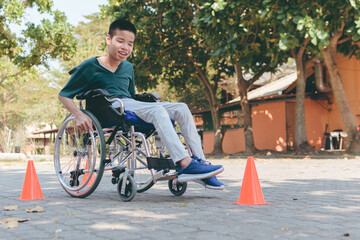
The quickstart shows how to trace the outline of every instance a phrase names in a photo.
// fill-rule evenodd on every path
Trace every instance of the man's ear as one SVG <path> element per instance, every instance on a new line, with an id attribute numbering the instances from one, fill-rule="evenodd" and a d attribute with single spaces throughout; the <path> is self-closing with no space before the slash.
<path id="1" fill-rule="evenodd" d="M 107 45 L 110 45 L 111 40 L 111 36 L 108 34 L 107 33 L 106 40 Z"/>

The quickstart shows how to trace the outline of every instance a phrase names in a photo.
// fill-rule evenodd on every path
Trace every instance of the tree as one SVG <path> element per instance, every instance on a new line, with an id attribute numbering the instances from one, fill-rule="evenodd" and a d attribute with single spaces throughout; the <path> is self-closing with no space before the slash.
<path id="1" fill-rule="evenodd" d="M 296 94 L 296 102 L 295 133 L 294 148 L 297 153 L 306 153 L 314 151 L 314 149 L 308 142 L 306 133 L 305 110 L 305 100 L 306 78 L 305 66 L 308 59 L 313 57 L 318 54 L 319 51 L 315 49 L 313 44 L 317 39 L 311 38 L 308 31 L 314 23 L 312 18 L 310 16 L 312 11 L 317 11 L 317 8 L 309 8 L 306 1 L 297 0 L 290 3 L 286 0 L 269 0 L 263 1 L 262 8 L 263 6 L 262 14 L 277 32 L 279 37 L 276 39 L 277 45 L 282 51 L 287 51 L 290 56 L 295 60 L 297 69 Z M 318 40 L 323 44 L 326 41 L 322 38 Z"/>
<path id="2" fill-rule="evenodd" d="M 73 36 L 70 24 L 66 22 L 67 18 L 62 12 L 55 10 L 54 12 L 51 8 L 53 4 L 51 0 L 0 0 L 0 57 L 7 57 L 17 66 L 18 71 L 14 73 L 5 72 L 0 77 L 0 85 L 9 78 L 18 76 L 35 66 L 43 65 L 48 67 L 48 60 L 58 58 L 66 60 L 70 58 L 75 51 L 76 40 Z M 35 6 L 40 13 L 47 13 L 53 17 L 53 22 L 48 19 L 42 19 L 40 26 L 30 22 L 24 22 L 23 16 L 26 9 Z M 9 26 L 11 23 L 19 25 L 24 24 L 27 28 L 22 31 L 22 36 L 18 37 L 12 32 Z"/>
<path id="3" fill-rule="evenodd" d="M 144 89 L 156 86 L 160 79 L 168 82 L 170 86 L 180 91 L 185 90 L 188 85 L 199 86 L 200 83 L 208 101 L 211 112 L 215 134 L 214 149 L 214 153 L 222 153 L 222 134 L 220 122 L 218 91 L 218 82 L 225 76 L 231 73 L 226 61 L 214 62 L 210 61 L 210 57 L 211 47 L 204 45 L 204 39 L 198 33 L 192 22 L 194 15 L 199 9 L 198 1 L 181 1 L 159 0 L 157 1 L 115 1 L 105 13 L 105 15 L 129 19 L 136 24 L 138 31 L 134 53 L 134 57 L 132 61 L 134 63 L 136 84 Z M 213 70 L 213 74 L 210 74 L 211 70 Z"/>
<path id="4" fill-rule="evenodd" d="M 313 17 L 320 23 L 313 26 L 315 33 L 317 33 L 311 37 L 318 39 L 323 39 L 327 42 L 324 44 L 318 41 L 317 45 L 321 52 L 330 77 L 330 82 L 336 102 L 342 117 L 343 121 L 349 140 L 349 146 L 348 151 L 352 153 L 360 153 L 360 134 L 357 128 L 355 118 L 350 108 L 342 83 L 342 79 L 338 69 L 337 60 L 337 52 L 343 53 L 346 56 L 355 56 L 358 60 L 360 57 L 360 49 L 359 45 L 360 41 L 360 20 L 359 16 L 360 12 L 360 1 L 356 0 L 348 0 L 344 1 L 338 0 L 333 0 L 331 1 L 322 1 L 308 2 L 314 6 L 314 5 L 318 8 Z"/>
<path id="5" fill-rule="evenodd" d="M 276 38 L 274 29 L 258 13 L 262 1 L 227 1 L 219 0 L 212 3 L 206 2 L 201 6 L 201 10 L 197 12 L 197 17 L 194 21 L 200 34 L 204 37 L 206 43 L 211 50 L 211 54 L 215 61 L 230 61 L 235 67 L 236 76 L 241 100 L 239 100 L 244 117 L 245 151 L 251 153 L 257 152 L 254 143 L 251 112 L 251 107 L 248 101 L 247 94 L 254 82 L 260 78 L 263 73 L 268 72 L 275 72 L 278 65 L 287 60 L 287 56 L 276 48 L 273 39 Z"/>
<path id="6" fill-rule="evenodd" d="M 58 91 L 56 85 L 58 78 L 55 70 L 46 70 L 46 73 L 33 68 L 21 74 L 23 76 L 16 76 L 8 79 L 4 83 L 0 85 L 0 140 L 1 150 L 5 152 L 12 152 L 15 146 L 25 146 L 26 139 L 26 135 L 25 131 L 28 126 L 33 126 L 40 127 L 45 125 L 54 127 L 64 115 L 55 96 Z M 11 73 L 20 71 L 6 56 L 0 59 L 0 74 L 4 71 Z"/>

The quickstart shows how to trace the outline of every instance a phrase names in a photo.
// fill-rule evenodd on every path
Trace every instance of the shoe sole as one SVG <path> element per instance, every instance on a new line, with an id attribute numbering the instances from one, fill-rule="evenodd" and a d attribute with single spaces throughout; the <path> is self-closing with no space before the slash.
<path id="1" fill-rule="evenodd" d="M 224 167 L 222 167 L 214 171 L 208 173 L 200 174 L 182 174 L 178 176 L 178 181 L 180 182 L 184 182 L 196 180 L 201 179 L 208 178 L 216 175 L 220 173 L 224 170 Z"/>
<path id="2" fill-rule="evenodd" d="M 203 186 L 208 189 L 215 190 L 224 190 L 225 188 L 225 186 L 224 185 L 218 186 L 214 186 L 205 184 L 202 180 L 194 180 L 194 182 L 199 184 Z"/>
<path id="3" fill-rule="evenodd" d="M 205 188 L 213 190 L 224 190 L 225 187 L 224 186 L 216 187 L 209 185 L 205 185 Z"/>

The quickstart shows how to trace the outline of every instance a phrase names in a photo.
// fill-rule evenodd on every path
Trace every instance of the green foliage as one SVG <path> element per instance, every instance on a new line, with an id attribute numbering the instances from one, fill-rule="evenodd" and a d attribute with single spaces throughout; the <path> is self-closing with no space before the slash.
<path id="1" fill-rule="evenodd" d="M 296 0 L 290 3 L 285 0 L 276 1 L 274 0 L 263 1 L 262 6 L 261 14 L 264 19 L 269 22 L 273 29 L 275 29 L 277 33 L 277 36 L 274 40 L 279 48 L 284 51 L 292 49 L 295 50 L 303 46 L 304 42 L 307 37 L 307 30 L 313 24 L 312 19 L 308 18 L 307 14 L 306 5 L 306 1 Z"/>
<path id="2" fill-rule="evenodd" d="M 56 86 L 58 79 L 56 78 L 56 74 L 48 71 L 46 75 L 40 71 L 33 69 L 20 76 L 14 77 L 10 80 L 3 83 L 0 87 L 0 127 L 2 128 L 17 129 L 22 126 L 34 123 L 46 123 L 54 126 L 61 114 L 58 102 L 56 98 L 53 97 L 57 95 L 58 90 Z M 3 72 L 5 68 L 15 72 L 18 71 L 17 67 L 6 58 L 0 58 L 0 65 Z"/>
<path id="3" fill-rule="evenodd" d="M 231 63 L 240 65 L 245 73 L 251 73 L 255 75 L 259 72 L 263 70 L 265 66 L 269 66 L 268 71 L 275 71 L 278 65 L 287 59 L 284 53 L 280 51 L 275 47 L 278 38 L 278 34 L 259 12 L 261 12 L 261 1 L 224 1 L 206 2 L 201 6 L 201 10 L 197 12 L 196 17 L 192 22 L 196 25 L 199 32 L 203 37 L 206 45 L 211 46 L 211 54 L 213 58 L 218 60 L 225 59 L 229 60 Z"/>
<path id="4" fill-rule="evenodd" d="M 342 38 L 351 38 L 352 41 L 348 41 L 343 45 L 339 47 L 339 50 L 346 55 L 354 55 L 359 56 L 359 48 L 357 43 L 360 39 L 360 30 L 359 11 L 360 1 L 356 0 L 335 0 L 327 1 L 319 0 L 311 1 L 295 0 L 290 2 L 286 0 L 269 0 L 263 1 L 261 15 L 268 20 L 275 29 L 279 32 L 278 47 L 283 50 L 295 49 L 301 46 L 306 38 L 310 37 L 310 44 L 307 49 L 308 54 L 316 55 L 320 54 L 320 50 L 329 45 L 330 38 L 339 30 L 343 23 L 345 26 Z"/>
<path id="5" fill-rule="evenodd" d="M 19 71 L 41 65 L 48 66 L 48 60 L 52 58 L 58 58 L 66 60 L 70 58 L 75 51 L 76 41 L 71 30 L 72 26 L 68 23 L 65 14 L 57 10 L 53 11 L 51 8 L 53 4 L 51 0 L 1 0 L 0 5 L 0 57 L 8 57 L 19 69 Z M 36 7 L 40 13 L 47 12 L 54 20 L 45 19 L 41 21 L 41 24 L 37 25 L 31 22 L 27 22 L 23 19 L 23 15 L 27 7 Z M 22 36 L 18 37 L 13 33 L 9 27 L 9 23 L 26 26 L 26 29 L 22 30 Z M 7 78 L 13 76 L 9 74 L 4 74 L 1 79 L 1 83 Z"/>

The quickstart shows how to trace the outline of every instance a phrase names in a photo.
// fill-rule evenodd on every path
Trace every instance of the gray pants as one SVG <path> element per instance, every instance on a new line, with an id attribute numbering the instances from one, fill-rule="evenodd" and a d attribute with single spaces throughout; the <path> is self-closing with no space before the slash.
<path id="1" fill-rule="evenodd" d="M 188 156 L 189 156 L 178 136 L 170 120 L 171 119 L 177 122 L 188 146 L 191 149 L 192 153 L 200 158 L 205 159 L 201 144 L 200 136 L 198 135 L 192 115 L 187 105 L 184 103 L 156 102 L 142 102 L 129 98 L 123 98 L 122 101 L 126 110 L 130 110 L 143 120 L 154 125 L 163 143 L 167 149 L 174 163 Z M 118 107 L 118 103 L 114 103 L 114 107 Z"/>

